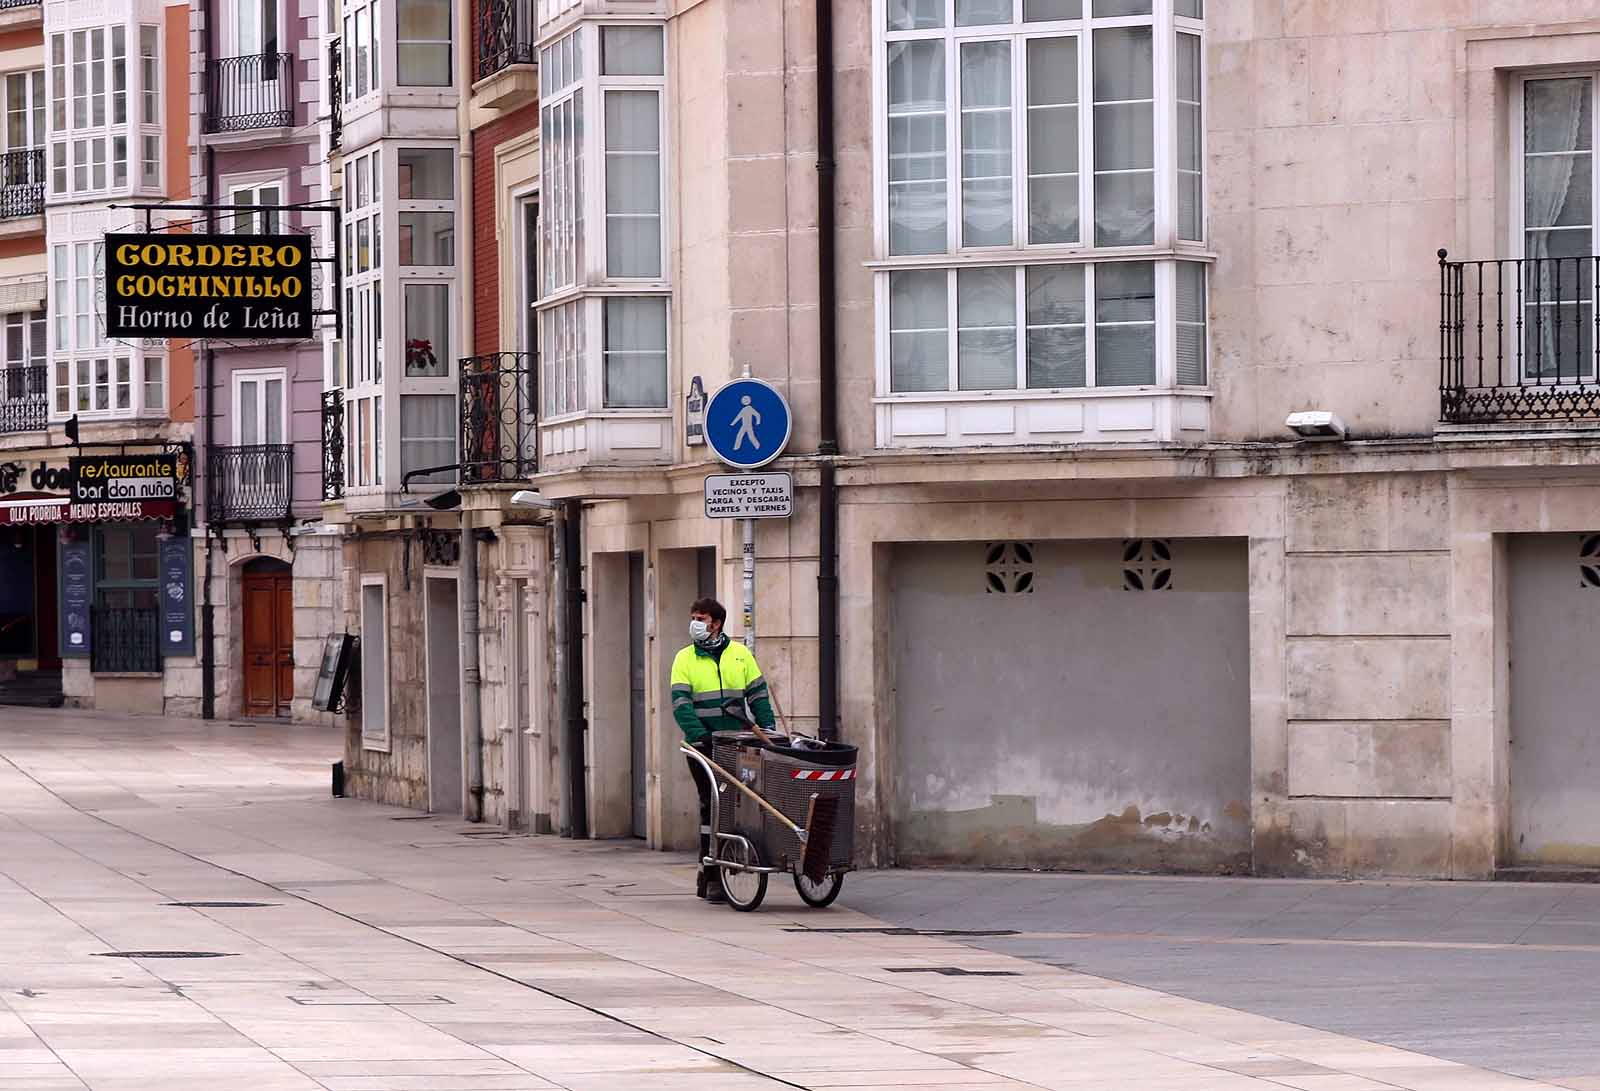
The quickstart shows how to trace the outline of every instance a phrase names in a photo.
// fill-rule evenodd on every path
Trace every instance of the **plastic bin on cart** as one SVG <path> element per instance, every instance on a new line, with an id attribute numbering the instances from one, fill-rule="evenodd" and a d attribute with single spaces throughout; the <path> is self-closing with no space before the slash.
<path id="1" fill-rule="evenodd" d="M 857 748 L 843 743 L 826 743 L 815 749 L 790 746 L 787 736 L 773 735 L 774 746 L 768 748 L 749 732 L 718 732 L 714 738 L 713 761 L 739 779 L 797 825 L 805 826 L 812 795 L 839 797 L 839 807 L 830 854 L 830 870 L 843 871 L 852 868 Z M 796 834 L 742 794 L 727 788 L 722 795 L 723 805 L 719 810 L 719 832 L 743 834 L 756 844 L 764 864 L 792 871 L 800 866 L 801 848 Z"/>

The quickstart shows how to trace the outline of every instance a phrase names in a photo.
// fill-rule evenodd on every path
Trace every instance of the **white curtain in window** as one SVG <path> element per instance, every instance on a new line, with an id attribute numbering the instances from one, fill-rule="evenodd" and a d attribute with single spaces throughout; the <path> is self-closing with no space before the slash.
<path id="1" fill-rule="evenodd" d="M 945 107 L 945 55 L 942 41 L 905 41 L 888 45 L 889 203 L 890 252 L 895 255 L 937 253 L 948 249 Z"/>
<path id="2" fill-rule="evenodd" d="M 1207 315 L 1205 266 L 1194 262 L 1179 262 L 1176 266 L 1176 382 L 1180 385 L 1199 386 L 1206 384 L 1206 327 Z"/>
<path id="3" fill-rule="evenodd" d="M 610 91 L 605 94 L 605 134 L 607 266 L 608 275 L 620 277 L 659 277 L 661 273 L 661 175 L 659 97 L 654 91 Z"/>
<path id="4" fill-rule="evenodd" d="M 1033 38 L 1027 41 L 1028 241 L 1037 244 L 1077 242 L 1079 238 L 1080 198 L 1078 79 L 1078 39 L 1074 37 Z"/>
<path id="5" fill-rule="evenodd" d="M 667 404 L 667 304 L 664 298 L 607 298 L 604 303 L 604 372 L 605 404 L 606 408 L 664 408 Z"/>
<path id="6" fill-rule="evenodd" d="M 413 470 L 436 466 L 446 466 L 455 463 L 455 398 L 450 395 L 402 395 L 400 399 L 400 454 L 402 475 Z M 449 484 L 453 478 L 453 471 L 442 471 L 415 480 L 438 484 Z"/>
<path id="7" fill-rule="evenodd" d="M 663 31 L 659 26 L 614 26 L 602 28 L 601 54 L 603 75 L 619 75 L 658 76 L 664 73 Z"/>
<path id="8" fill-rule="evenodd" d="M 449 286 L 444 284 L 405 284 L 404 289 L 404 313 L 406 376 L 411 377 L 442 377 L 448 374 L 450 357 L 449 330 Z"/>
<path id="9" fill-rule="evenodd" d="M 1086 384 L 1086 351 L 1087 319 L 1085 266 L 1081 265 L 1031 266 L 1025 270 L 1025 290 L 1027 386 L 1031 389 L 1078 388 Z"/>
<path id="10" fill-rule="evenodd" d="M 957 272 L 957 344 L 959 389 L 964 390 L 1014 389 L 1017 385 L 1016 274 L 1014 267 L 962 269 Z"/>
<path id="11" fill-rule="evenodd" d="M 890 274 L 890 390 L 897 393 L 947 390 L 949 386 L 948 341 L 948 274 L 943 270 L 909 270 Z"/>
<path id="12" fill-rule="evenodd" d="M 448 86 L 451 81 L 451 0 L 398 0 L 397 15 L 397 79 L 402 86 Z"/>
<path id="13" fill-rule="evenodd" d="M 1529 378 L 1575 378 L 1593 373 L 1591 304 L 1593 263 L 1586 259 L 1594 252 L 1592 79 L 1584 78 L 1529 80 L 1524 85 L 1524 255 L 1530 260 L 1525 275 L 1525 373 Z"/>
<path id="14" fill-rule="evenodd" d="M 1096 287 L 1096 386 L 1125 386 L 1150 385 L 1155 382 L 1155 312 L 1156 306 L 1154 265 L 1148 262 L 1099 264 L 1094 267 Z"/>
<path id="15" fill-rule="evenodd" d="M 1094 95 L 1095 243 L 1104 246 L 1151 245 L 1154 241 L 1154 62 L 1152 29 L 1147 26 L 1108 28 L 1094 31 Z"/>
<path id="16" fill-rule="evenodd" d="M 1177 224 L 1179 238 L 1194 241 L 1202 240 L 1202 163 L 1201 60 L 1200 37 L 1190 34 L 1178 34 L 1176 38 L 1177 95 L 1176 110 L 1178 190 Z"/>
<path id="17" fill-rule="evenodd" d="M 1000 246 L 1013 244 L 1013 216 L 1011 50 L 1009 41 L 964 43 L 960 51 L 962 188 L 962 243 L 967 246 Z"/>

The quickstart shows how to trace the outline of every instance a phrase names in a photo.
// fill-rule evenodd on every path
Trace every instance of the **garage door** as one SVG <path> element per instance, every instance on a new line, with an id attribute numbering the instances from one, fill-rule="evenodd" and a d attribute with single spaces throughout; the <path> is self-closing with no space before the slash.
<path id="1" fill-rule="evenodd" d="M 1202 871 L 1248 869 L 1250 839 L 1248 809 L 1250 769 L 1247 556 L 1243 540 L 1148 540 L 965 543 L 897 546 L 891 568 L 895 684 L 894 802 L 896 854 L 901 863 Z"/>
<path id="2" fill-rule="evenodd" d="M 1508 542 L 1510 613 L 1511 852 L 1514 862 L 1526 865 L 1600 866 L 1600 730 L 1596 710 L 1600 708 L 1600 671 L 1595 668 L 1600 644 L 1600 535 L 1513 535 Z"/>

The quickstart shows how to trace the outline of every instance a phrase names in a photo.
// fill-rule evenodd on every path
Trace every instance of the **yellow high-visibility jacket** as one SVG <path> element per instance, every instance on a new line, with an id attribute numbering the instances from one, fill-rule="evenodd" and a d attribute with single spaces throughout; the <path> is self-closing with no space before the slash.
<path id="1" fill-rule="evenodd" d="M 689 743 L 698 743 L 715 731 L 743 729 L 744 723 L 727 711 L 730 702 L 741 713 L 746 702 L 755 722 L 765 729 L 774 729 L 775 721 L 768 688 L 754 657 L 744 644 L 726 638 L 719 648 L 709 650 L 697 644 L 691 644 L 677 652 L 671 672 L 671 694 L 674 718 Z"/>

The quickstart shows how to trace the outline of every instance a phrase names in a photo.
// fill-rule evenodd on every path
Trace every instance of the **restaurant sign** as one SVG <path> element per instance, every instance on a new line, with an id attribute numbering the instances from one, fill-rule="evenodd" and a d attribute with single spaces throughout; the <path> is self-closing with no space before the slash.
<path id="1" fill-rule="evenodd" d="M 106 333 L 111 338 L 178 338 L 302 339 L 312 335 L 312 259 L 309 235 L 258 235 L 196 234 L 190 235 L 106 234 L 105 245 Z"/>
<path id="2" fill-rule="evenodd" d="M 174 518 L 177 512 L 177 503 L 171 500 L 148 500 L 78 503 L 67 498 L 46 496 L 8 499 L 0 502 L 0 524 L 90 523 Z"/>
<path id="3" fill-rule="evenodd" d="M 179 485 L 179 455 L 170 453 L 107 456 L 82 456 L 69 459 L 69 476 L 71 480 L 71 500 L 81 503 L 133 503 L 145 501 L 177 501 Z"/>

